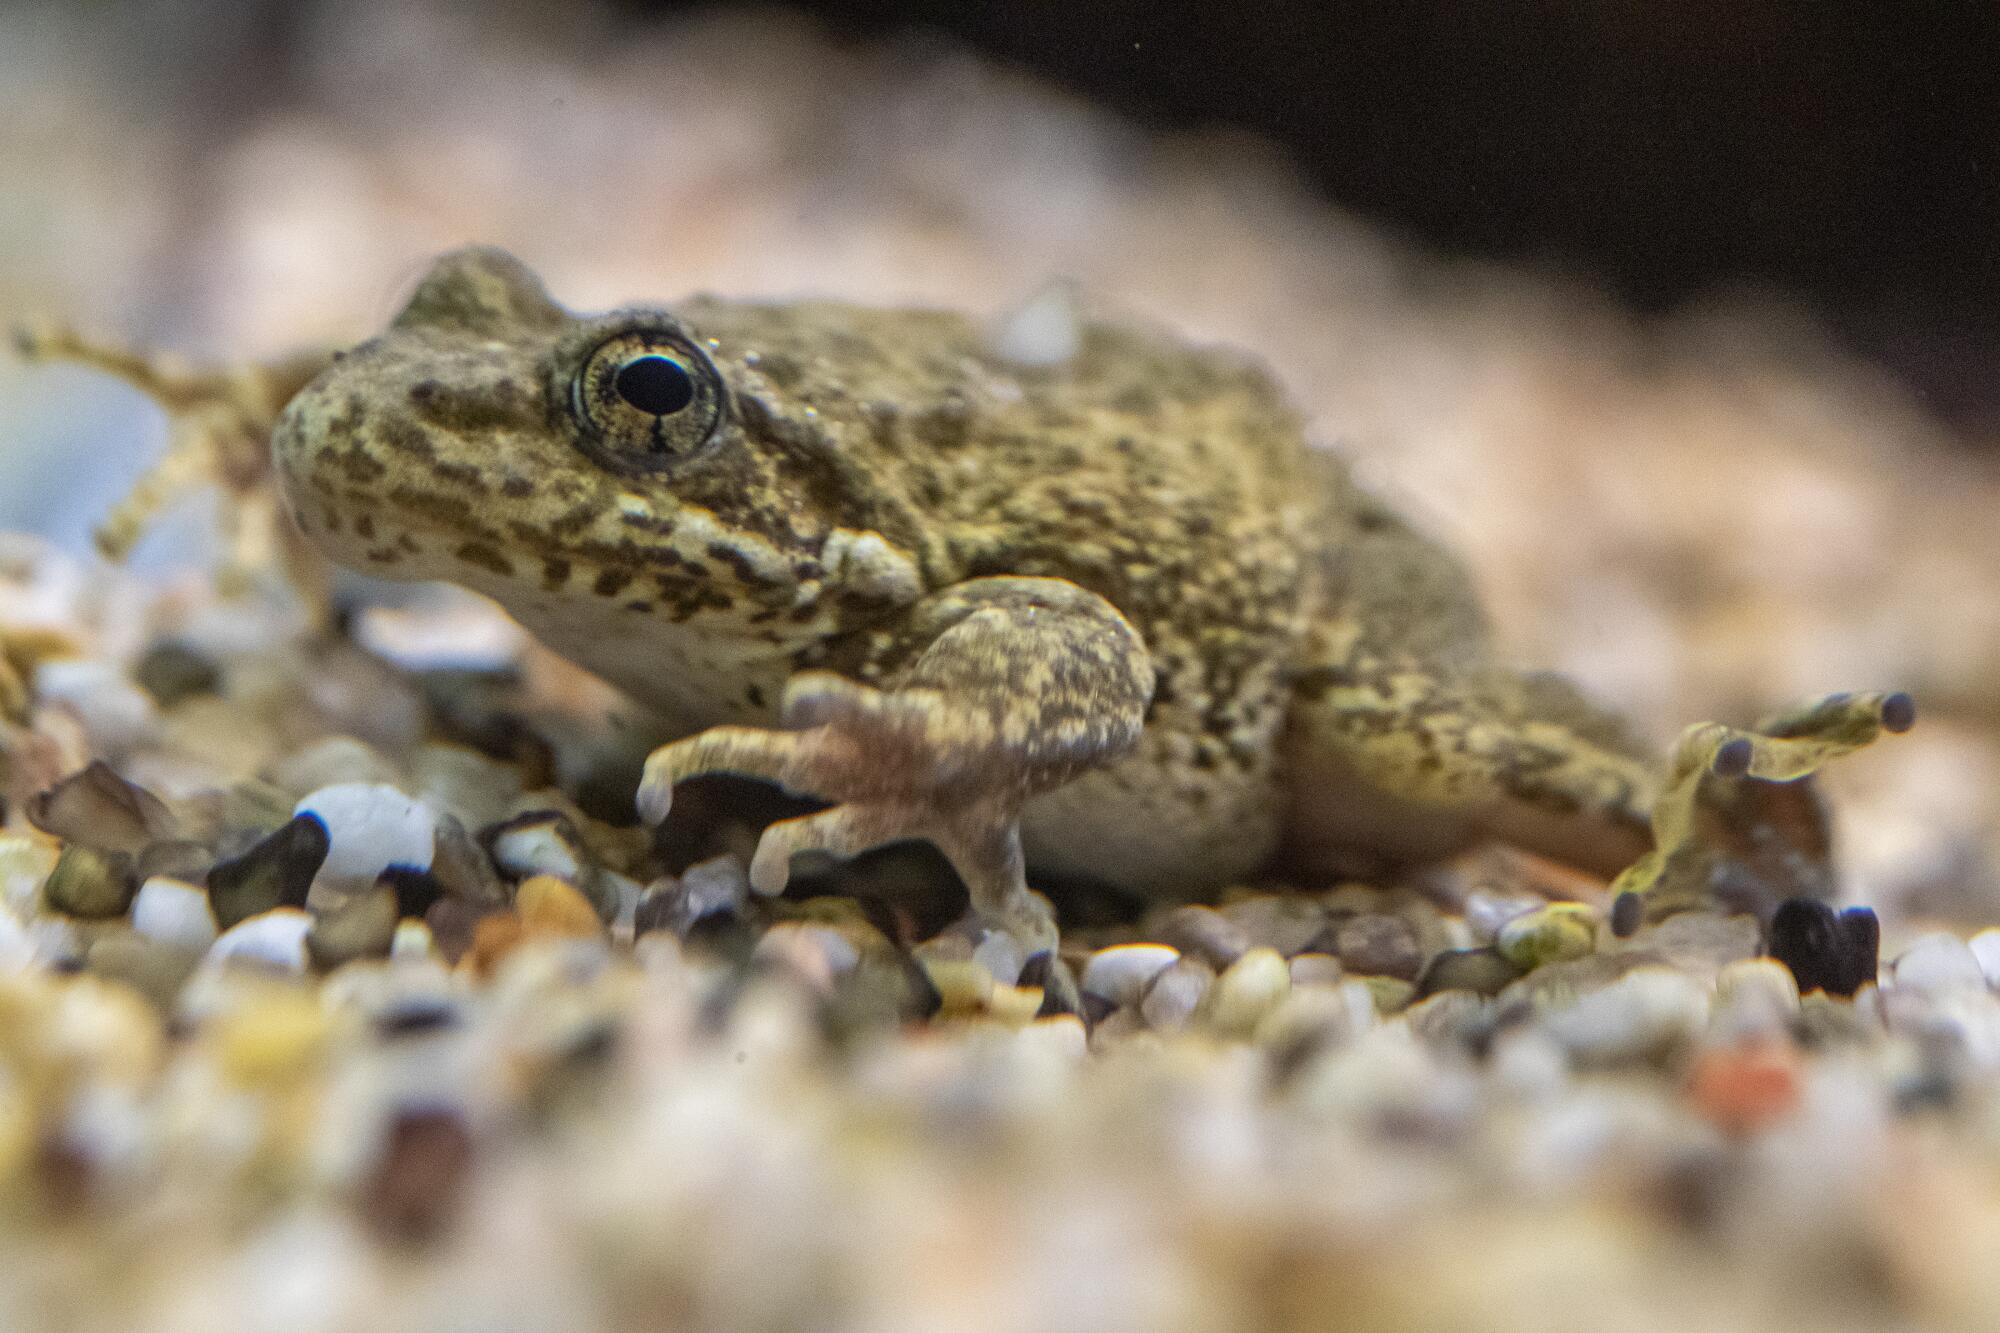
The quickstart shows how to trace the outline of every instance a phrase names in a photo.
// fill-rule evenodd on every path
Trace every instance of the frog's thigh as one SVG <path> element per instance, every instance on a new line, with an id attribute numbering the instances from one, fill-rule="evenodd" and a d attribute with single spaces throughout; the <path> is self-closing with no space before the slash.
<path id="1" fill-rule="evenodd" d="M 1176 759 L 1170 737 L 1147 733 L 1136 753 L 1113 765 L 1087 773 L 1028 802 L 1022 818 L 1022 833 L 1031 876 L 1093 879 L 1147 901 L 1181 901 L 1245 879 L 1267 864 L 1277 844 L 1282 812 L 1271 773 L 1237 768 L 1198 769 Z"/>
<path id="2" fill-rule="evenodd" d="M 1348 661 L 1309 670 L 1298 679 L 1283 749 L 1288 799 L 1286 841 L 1289 858 L 1307 868 L 1351 866 L 1356 851 L 1412 861 L 1447 854 L 1483 835 L 1492 835 L 1600 874 L 1616 873 L 1650 846 L 1649 814 L 1656 778 L 1644 750 L 1615 720 L 1558 679 L 1475 667 L 1455 676 L 1435 674 L 1415 662 Z"/>

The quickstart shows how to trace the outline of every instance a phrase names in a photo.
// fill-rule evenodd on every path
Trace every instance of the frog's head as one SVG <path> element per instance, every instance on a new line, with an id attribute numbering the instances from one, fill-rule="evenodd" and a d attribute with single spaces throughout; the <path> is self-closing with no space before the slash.
<path id="1" fill-rule="evenodd" d="M 274 433 L 274 452 L 291 510 L 305 534 L 340 563 L 392 578 L 447 579 L 488 594 L 517 611 L 601 605 L 605 616 L 657 616 L 784 643 L 857 623 L 922 594 L 916 523 L 890 483 L 849 448 L 840 422 L 820 423 L 760 369 L 759 323 L 715 302 L 696 323 L 661 308 L 635 308 L 578 318 L 554 303 L 529 269 L 499 250 L 472 247 L 439 259 L 386 333 L 344 353 L 289 404 Z"/>

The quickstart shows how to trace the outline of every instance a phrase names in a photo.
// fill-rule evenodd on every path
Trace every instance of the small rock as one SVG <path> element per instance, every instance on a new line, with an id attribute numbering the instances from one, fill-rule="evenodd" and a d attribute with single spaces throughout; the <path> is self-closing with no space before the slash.
<path id="1" fill-rule="evenodd" d="M 474 922 L 469 944 L 461 956 L 464 962 L 470 965 L 474 975 L 483 979 L 491 977 L 507 955 L 517 947 L 525 937 L 525 927 L 520 917 L 512 912 L 500 912 L 483 915 Z M 437 906 L 442 907 L 452 900 L 445 900 Z"/>
<path id="2" fill-rule="evenodd" d="M 1933 995 L 1946 993 L 1956 989 L 1986 990 L 1986 980 L 1977 958 L 1964 941 L 1953 935 L 1940 932 L 1922 936 L 1900 955 L 1891 966 L 1891 978 L 1896 988 L 1907 988 Z"/>
<path id="3" fill-rule="evenodd" d="M 1780 1037 L 1789 1031 L 1797 1019 L 1801 1002 L 1798 986 L 1792 972 L 1776 960 L 1765 958 L 1739 961 L 1726 966 L 1718 976 L 1710 1039 L 1729 1042 Z"/>
<path id="4" fill-rule="evenodd" d="M 91 973 L 128 984 L 144 996 L 163 1013 L 170 1012 L 181 989 L 203 958 L 201 949 L 179 947 L 135 934 L 110 934 L 91 942 L 85 964 Z"/>
<path id="5" fill-rule="evenodd" d="M 332 1019 L 316 995 L 304 989 L 281 989 L 272 987 L 254 1001 L 225 1011 L 216 1021 L 213 1042 L 218 1064 L 226 1077 L 246 1088 L 275 1088 L 291 1084 L 316 1064 L 324 1051 Z"/>
<path id="6" fill-rule="evenodd" d="M 432 810 L 394 787 L 378 783 L 340 783 L 313 791 L 299 801 L 293 814 L 316 817 L 325 827 L 328 845 L 323 872 L 336 879 L 372 882 L 392 865 L 427 871 L 433 859 L 436 817 Z"/>
<path id="7" fill-rule="evenodd" d="M 480 839 L 490 850 L 494 863 L 509 877 L 520 879 L 539 874 L 552 875 L 575 884 L 581 883 L 594 865 L 573 822 L 564 814 L 549 809 L 523 813 L 485 830 Z"/>
<path id="8" fill-rule="evenodd" d="M 107 764 L 97 761 L 28 800 L 24 812 L 32 824 L 69 842 L 103 852 L 137 854 L 156 840 L 173 836 L 177 824 L 166 805 L 148 791 L 124 780 Z"/>
<path id="9" fill-rule="evenodd" d="M 604 935 L 604 923 L 594 906 L 576 887 L 552 874 L 536 874 L 524 881 L 517 890 L 515 909 L 527 931 L 577 938 L 595 938 Z"/>
<path id="10" fill-rule="evenodd" d="M 1548 964 L 1569 961 L 1586 956 L 1596 949 L 1597 914 L 1584 904 L 1558 901 L 1506 922 L 1497 932 L 1495 946 L 1505 958 L 1523 972 Z"/>
<path id="11" fill-rule="evenodd" d="M 393 962 L 420 961 L 433 959 L 441 954 L 428 922 L 404 919 L 398 922 L 392 936 L 389 955 Z"/>
<path id="12" fill-rule="evenodd" d="M 1214 969 L 1200 957 L 1184 955 L 1153 976 L 1146 986 L 1140 1002 L 1140 1014 L 1150 1028 L 1163 1031 L 1178 1031 L 1188 1026 L 1216 976 Z"/>
<path id="13" fill-rule="evenodd" d="M 1211 907 L 1194 905 L 1173 908 L 1148 926 L 1147 933 L 1158 942 L 1176 949 L 1184 955 L 1197 955 L 1215 969 L 1227 968 L 1252 945 L 1249 937 L 1242 927 Z"/>
<path id="14" fill-rule="evenodd" d="M 433 937 L 433 942 L 439 953 L 448 963 L 455 964 L 471 949 L 479 921 L 491 915 L 512 915 L 506 909 L 477 906 L 461 899 L 445 898 L 434 904 L 425 915 L 424 922 Z"/>
<path id="15" fill-rule="evenodd" d="M 143 653 L 133 668 L 133 678 L 164 709 L 191 697 L 214 693 L 221 682 L 221 671 L 212 660 L 186 644 L 169 640 L 154 644 Z"/>
<path id="16" fill-rule="evenodd" d="M 1345 973 L 1338 958 L 1330 954 L 1308 951 L 1293 956 L 1288 962 L 1294 987 L 1305 985 L 1339 985 L 1345 978 Z"/>
<path id="17" fill-rule="evenodd" d="M 1400 917 L 1377 912 L 1353 917 L 1330 926 L 1313 947 L 1337 955 L 1345 972 L 1351 975 L 1391 977 L 1413 982 L 1423 966 L 1424 958 L 1414 928 Z"/>
<path id="18" fill-rule="evenodd" d="M 433 857 L 430 872 L 446 894 L 481 907 L 503 908 L 508 902 L 506 886 L 488 854 L 454 815 L 440 816 L 435 833 Z"/>
<path id="19" fill-rule="evenodd" d="M 1497 995 L 1521 975 L 1520 970 L 1494 947 L 1442 951 L 1431 958 L 1418 979 L 1417 994 L 1421 997 L 1445 991 L 1462 990 L 1489 997 Z"/>
<path id="20" fill-rule="evenodd" d="M 1689 1098 L 1698 1112 L 1725 1132 L 1739 1136 L 1753 1133 L 1788 1115 L 1799 1103 L 1803 1074 L 1797 1050 L 1786 1040 L 1767 1040 L 1709 1050 L 1698 1056 L 1689 1076 Z"/>
<path id="21" fill-rule="evenodd" d="M 281 907 L 246 919 L 224 931 L 205 955 L 204 966 L 215 966 L 234 961 L 247 961 L 287 973 L 305 973 L 309 964 L 306 941 L 315 921 L 309 913 L 294 907 Z"/>
<path id="22" fill-rule="evenodd" d="M 1041 988 L 1043 998 L 1037 1016 L 1043 1018 L 1065 1015 L 1074 1015 L 1081 1019 L 1085 1016 L 1085 999 L 1069 964 L 1053 951 L 1043 951 L 1030 956 L 1023 965 L 1018 981 L 1019 986 Z"/>
<path id="23" fill-rule="evenodd" d="M 1851 996 L 1863 985 L 1877 980 L 1880 924 L 1871 910 L 1855 907 L 1836 915 L 1828 904 L 1812 898 L 1793 898 L 1781 903 L 1772 917 L 1768 953 L 1792 970 L 1802 993 L 1820 989 L 1834 995 Z"/>
<path id="24" fill-rule="evenodd" d="M 1989 989 L 2000 989 L 2000 928 L 1990 927 L 1975 933 L 1967 943 L 1984 974 Z"/>
<path id="25" fill-rule="evenodd" d="M 830 993 L 836 982 L 856 968 L 860 961 L 860 950 L 835 928 L 810 922 L 785 921 L 774 924 L 757 940 L 752 952 L 753 960 L 781 965 L 804 978 L 822 993 Z"/>
<path id="26" fill-rule="evenodd" d="M 316 968 L 325 972 L 356 959 L 388 956 L 401 917 L 396 890 L 385 883 L 355 896 L 317 917 L 306 942 L 311 961 Z"/>
<path id="27" fill-rule="evenodd" d="M 1413 983 L 1398 977 L 1372 975 L 1352 978 L 1366 987 L 1378 1012 L 1386 1016 L 1402 1012 L 1415 999 L 1416 991 Z"/>
<path id="28" fill-rule="evenodd" d="M 123 853 L 101 853 L 73 842 L 64 848 L 44 888 L 45 900 L 54 910 L 78 917 L 100 919 L 122 916 L 133 899 L 135 886 L 131 857 Z"/>
<path id="29" fill-rule="evenodd" d="M 131 923 L 135 932 L 160 944 L 195 951 L 197 955 L 208 948 L 220 934 L 220 928 L 211 909 L 208 893 L 194 884 L 163 876 L 153 876 L 141 884 L 131 906 Z"/>
<path id="30" fill-rule="evenodd" d="M 1225 1037 L 1247 1038 L 1255 1031 L 1258 1024 L 1290 991 L 1290 973 L 1284 957 L 1275 948 L 1259 947 L 1251 949 L 1220 974 L 1206 996 L 1202 1018 L 1208 1028 Z"/>
<path id="31" fill-rule="evenodd" d="M 1659 1057 L 1691 1040 L 1708 1020 L 1709 999 L 1703 982 L 1671 968 L 1649 966 L 1634 970 L 1610 984 L 1578 997 L 1568 1006 L 1543 1015 L 1541 1025 L 1579 1064 L 1608 1065 Z"/>
<path id="32" fill-rule="evenodd" d="M 326 827 L 316 816 L 300 814 L 238 857 L 217 863 L 209 872 L 207 886 L 216 921 L 225 931 L 250 918 L 278 907 L 303 908 L 315 877 L 327 858 L 329 841 Z"/>
<path id="33" fill-rule="evenodd" d="M 1270 947 L 1287 957 L 1310 948 L 1327 924 L 1327 911 L 1324 903 L 1303 894 L 1276 894 L 1262 893 L 1239 898 L 1224 904 L 1217 910 L 1243 932 L 1251 945 Z"/>
<path id="34" fill-rule="evenodd" d="M 277 760 L 268 770 L 270 781 L 276 786 L 296 796 L 336 787 L 359 786 L 394 786 L 400 776 L 397 766 L 375 747 L 353 736 L 335 735 L 314 742 Z"/>
<path id="35" fill-rule="evenodd" d="M 124 751 L 148 739 L 158 715 L 152 698 L 127 678 L 113 662 L 80 658 L 58 658 L 41 661 L 34 670 L 33 692 L 38 704 L 59 704 L 72 712 L 83 724 L 98 751 Z"/>
<path id="36" fill-rule="evenodd" d="M 135 872 L 140 881 L 155 877 L 177 879 L 192 884 L 203 884 L 216 859 L 204 844 L 188 840 L 169 839 L 148 844 L 137 856 Z"/>
<path id="37" fill-rule="evenodd" d="M 1746 913 L 1725 914 L 1706 911 L 1681 911 L 1637 932 L 1621 948 L 1659 954 L 1684 972 L 1709 977 L 1726 964 L 1760 954 L 1760 926 L 1756 916 Z"/>
<path id="38" fill-rule="evenodd" d="M 1157 944 L 1124 944 L 1101 949 L 1092 954 L 1085 967 L 1081 980 L 1081 989 L 1098 996 L 1121 1008 L 1136 1004 L 1148 982 L 1158 973 L 1174 963 L 1180 956 L 1177 950 Z"/>
<path id="39" fill-rule="evenodd" d="M 983 1011 L 992 997 L 995 986 L 994 979 L 982 966 L 968 958 L 926 957 L 919 953 L 919 960 L 940 998 L 940 1013 L 947 1016 L 972 1014 Z"/>

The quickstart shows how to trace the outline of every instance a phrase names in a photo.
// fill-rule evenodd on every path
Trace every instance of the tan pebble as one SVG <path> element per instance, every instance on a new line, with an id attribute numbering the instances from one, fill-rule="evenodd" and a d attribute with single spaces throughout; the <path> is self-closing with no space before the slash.
<path id="1" fill-rule="evenodd" d="M 1020 1039 L 1067 1059 L 1079 1060 L 1088 1054 L 1089 1035 L 1080 1017 L 1072 1014 L 1059 1014 L 1035 1019 L 1020 1029 Z"/>
<path id="2" fill-rule="evenodd" d="M 330 1018 L 314 993 L 306 992 L 274 992 L 225 1016 L 213 1037 L 219 1066 L 228 1078 L 248 1088 L 290 1081 L 318 1060 L 330 1030 Z"/>
<path id="3" fill-rule="evenodd" d="M 993 992 L 995 984 L 991 974 L 971 959 L 926 958 L 920 960 L 932 984 L 940 995 L 942 1015 L 958 1015 L 981 1011 L 985 1008 Z"/>
<path id="4" fill-rule="evenodd" d="M 471 942 L 463 957 L 476 977 L 490 978 L 502 960 L 521 943 L 526 933 L 522 919 L 513 912 L 490 913 L 478 919 L 474 927 Z"/>
<path id="5" fill-rule="evenodd" d="M 404 919 L 398 923 L 390 947 L 390 959 L 400 962 L 432 959 L 439 956 L 435 939 L 430 928 L 425 922 L 414 919 Z"/>
<path id="6" fill-rule="evenodd" d="M 1040 986 L 1020 986 L 995 983 L 986 1003 L 987 1012 L 996 1020 L 1010 1027 L 1021 1027 L 1035 1020 L 1043 1002 L 1044 992 Z"/>
<path id="7" fill-rule="evenodd" d="M 1260 947 L 1248 951 L 1220 975 L 1208 992 L 1201 1017 L 1210 1029 L 1223 1036 L 1243 1038 L 1251 1035 L 1265 1015 L 1285 997 L 1292 985 L 1286 959 L 1274 948 Z"/>
<path id="8" fill-rule="evenodd" d="M 552 875 L 532 875 L 520 885 L 515 902 L 515 910 L 525 929 L 531 933 L 543 933 L 585 938 L 601 936 L 605 925 L 586 897 L 574 886 Z"/>
<path id="9" fill-rule="evenodd" d="M 1344 979 L 1345 974 L 1339 959 L 1333 955 L 1319 952 L 1307 952 L 1296 955 L 1289 960 L 1289 968 L 1294 986 L 1307 985 L 1337 985 Z"/>

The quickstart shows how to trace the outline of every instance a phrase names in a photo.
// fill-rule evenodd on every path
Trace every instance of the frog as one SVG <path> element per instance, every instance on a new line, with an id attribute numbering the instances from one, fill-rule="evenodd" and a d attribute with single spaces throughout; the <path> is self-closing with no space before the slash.
<path id="1" fill-rule="evenodd" d="M 647 757 L 634 807 L 657 825 L 687 780 L 719 773 L 761 779 L 824 805 L 763 829 L 748 872 L 758 892 L 781 894 L 800 855 L 844 858 L 899 841 L 929 841 L 964 882 L 968 931 L 1007 934 L 1031 954 L 1059 942 L 1046 884 L 1085 880 L 1150 904 L 1194 900 L 1263 874 L 1302 884 L 1439 861 L 1484 841 L 1509 844 L 1607 878 L 1648 852 L 1661 767 L 1637 730 L 1564 678 L 1506 662 L 1465 565 L 1354 479 L 1258 359 L 1129 320 L 1078 318 L 1073 345 L 1057 358 L 1019 356 L 983 320 L 946 310 L 707 296 L 579 314 L 558 303 L 531 269 L 504 250 L 473 245 L 439 256 L 384 331 L 356 345 L 252 373 L 174 378 L 136 357 L 95 359 L 177 404 L 201 404 L 231 438 L 260 435 L 291 534 L 339 565 L 393 580 L 446 580 L 492 599 L 548 646 L 657 712 L 673 738 Z"/>

